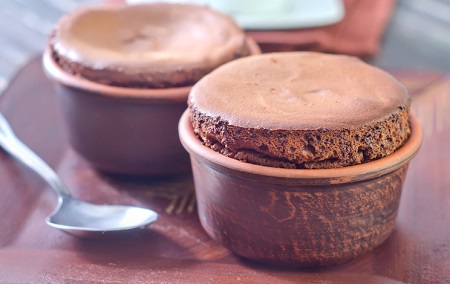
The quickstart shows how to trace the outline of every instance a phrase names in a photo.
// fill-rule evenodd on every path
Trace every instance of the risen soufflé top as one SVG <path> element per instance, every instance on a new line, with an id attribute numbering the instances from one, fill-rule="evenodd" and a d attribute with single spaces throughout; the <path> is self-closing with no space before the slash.
<path id="1" fill-rule="evenodd" d="M 89 80 L 104 84 L 127 87 L 162 88 L 192 85 L 210 71 L 226 62 L 248 54 L 244 33 L 231 18 L 201 6 L 182 4 L 154 3 L 114 7 L 91 7 L 78 10 L 62 18 L 56 26 L 50 40 L 50 48 L 54 59 L 66 71 Z"/>
<path id="2" fill-rule="evenodd" d="M 405 88 L 395 79 L 386 72 L 371 66 L 354 57 L 307 52 L 292 52 L 267 54 L 240 59 L 220 67 L 199 81 L 190 92 L 189 102 L 194 130 L 205 145 L 225 155 L 243 161 L 268 166 L 288 168 L 332 168 L 348 166 L 372 161 L 389 155 L 403 145 L 409 136 L 410 128 L 408 119 L 410 99 Z"/>

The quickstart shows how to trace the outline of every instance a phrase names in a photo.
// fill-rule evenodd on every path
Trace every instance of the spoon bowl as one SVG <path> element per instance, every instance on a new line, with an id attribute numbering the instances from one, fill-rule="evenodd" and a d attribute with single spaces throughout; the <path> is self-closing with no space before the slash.
<path id="1" fill-rule="evenodd" d="M 66 196 L 59 199 L 58 205 L 54 212 L 47 217 L 46 221 L 48 225 L 58 229 L 76 231 L 106 232 L 113 231 L 119 231 L 143 227 L 151 223 L 157 219 L 157 215 L 154 211 L 134 206 L 110 205 L 99 205 L 86 202 Z"/>
<path id="2" fill-rule="evenodd" d="M 122 231 L 145 227 L 149 224 L 157 220 L 158 214 L 150 209 L 132 206 L 114 205 L 101 205 L 85 202 L 72 197 L 68 188 L 53 170 L 53 169 L 16 137 L 9 124 L 0 112 L 0 146 L 7 152 L 18 160 L 32 169 L 46 181 L 58 196 L 58 204 L 53 213 L 48 216 L 46 221 L 48 225 L 76 235 L 84 235 L 84 233 L 97 232 L 101 233 Z"/>

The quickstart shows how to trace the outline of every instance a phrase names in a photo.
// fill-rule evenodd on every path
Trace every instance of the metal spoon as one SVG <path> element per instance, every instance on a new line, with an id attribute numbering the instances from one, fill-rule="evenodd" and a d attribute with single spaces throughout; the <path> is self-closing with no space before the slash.
<path id="1" fill-rule="evenodd" d="M 155 221 L 158 217 L 157 213 L 151 210 L 132 206 L 108 205 L 100 205 L 84 202 L 72 197 L 67 187 L 52 169 L 38 156 L 17 138 L 4 116 L 0 112 L 0 145 L 4 150 L 29 167 L 42 177 L 51 187 L 58 196 L 58 204 L 54 212 L 46 218 L 46 222 L 51 226 L 72 233 L 82 236 L 84 232 L 101 232 L 120 231 L 143 227 Z"/>

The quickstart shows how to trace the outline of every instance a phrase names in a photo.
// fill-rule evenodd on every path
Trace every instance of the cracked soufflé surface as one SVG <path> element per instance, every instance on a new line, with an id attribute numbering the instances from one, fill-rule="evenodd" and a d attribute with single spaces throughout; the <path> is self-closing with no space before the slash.
<path id="1" fill-rule="evenodd" d="M 50 48 L 54 59 L 65 71 L 98 83 L 115 86 L 139 88 L 161 88 L 191 86 L 202 77 L 217 67 L 229 61 L 250 54 L 244 33 L 231 18 L 202 6 L 183 4 L 154 3 L 114 7 L 83 8 L 63 17 L 55 27 L 50 40 Z"/>
<path id="2" fill-rule="evenodd" d="M 225 64 L 200 80 L 193 88 L 189 97 L 192 124 L 195 132 L 205 145 L 229 157 L 246 162 L 267 166 L 286 168 L 305 168 L 314 169 L 343 167 L 369 162 L 391 154 L 404 144 L 410 135 L 409 115 L 410 99 L 404 87 L 390 75 L 353 57 L 306 52 L 266 54 L 244 58 Z"/>

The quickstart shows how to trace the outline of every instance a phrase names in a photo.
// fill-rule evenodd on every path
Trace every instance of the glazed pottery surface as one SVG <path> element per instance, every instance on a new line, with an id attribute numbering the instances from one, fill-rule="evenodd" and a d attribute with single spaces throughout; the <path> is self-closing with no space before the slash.
<path id="1" fill-rule="evenodd" d="M 416 119 L 411 116 L 412 134 L 405 145 L 390 156 L 365 164 L 335 169 L 306 170 L 273 168 L 245 163 L 224 156 L 202 145 L 193 132 L 188 111 L 180 119 L 179 133 L 182 143 L 191 156 L 200 220 L 203 227 L 208 234 L 233 252 L 249 259 L 281 265 L 296 266 L 310 266 L 327 265 L 345 262 L 376 247 L 386 240 L 394 229 L 402 188 L 409 162 L 420 148 L 422 136 L 421 128 Z"/>

